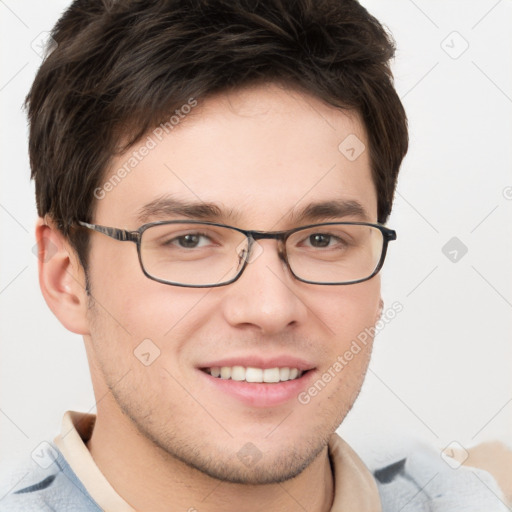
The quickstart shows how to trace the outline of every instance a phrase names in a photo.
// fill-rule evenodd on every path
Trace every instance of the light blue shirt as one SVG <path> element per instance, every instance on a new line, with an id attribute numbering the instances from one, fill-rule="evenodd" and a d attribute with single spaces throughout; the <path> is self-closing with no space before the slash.
<path id="1" fill-rule="evenodd" d="M 509 510 L 502 500 L 501 492 L 493 478 L 485 471 L 462 467 L 453 469 L 443 461 L 436 451 L 419 443 L 407 456 L 373 470 L 382 503 L 382 512 L 505 512 Z M 51 464 L 37 464 L 32 458 L 29 465 L 10 473 L 9 478 L 0 484 L 0 512 L 98 512 L 102 511 L 75 474 L 55 444 L 45 443 L 42 450 L 47 452 L 41 454 L 42 460 L 52 460 Z"/>

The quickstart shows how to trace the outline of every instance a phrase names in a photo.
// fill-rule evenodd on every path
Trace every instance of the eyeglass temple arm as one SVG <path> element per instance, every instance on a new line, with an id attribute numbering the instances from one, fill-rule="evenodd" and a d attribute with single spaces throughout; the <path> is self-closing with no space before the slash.
<path id="1" fill-rule="evenodd" d="M 104 234 L 116 240 L 121 241 L 131 241 L 137 243 L 140 238 L 140 233 L 136 231 L 135 232 L 116 228 L 93 224 L 87 223 L 79 220 L 78 224 L 87 228 Z"/>

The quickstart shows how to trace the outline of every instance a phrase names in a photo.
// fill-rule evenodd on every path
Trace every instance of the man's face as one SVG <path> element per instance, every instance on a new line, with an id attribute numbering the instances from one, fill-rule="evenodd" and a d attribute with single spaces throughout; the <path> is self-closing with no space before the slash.
<path id="1" fill-rule="evenodd" d="M 379 314 L 380 284 L 378 276 L 359 284 L 331 286 L 307 284 L 294 279 L 278 255 L 276 240 L 261 240 L 255 258 L 236 282 L 217 288 L 186 288 L 162 284 L 147 278 L 140 268 L 135 244 L 117 241 L 98 233 L 91 233 L 90 277 L 93 305 L 89 312 L 90 334 L 85 339 L 96 391 L 108 388 L 113 392 L 98 403 L 98 416 L 122 418 L 139 430 L 148 444 L 214 477 L 234 482 L 269 483 L 293 477 L 314 460 L 350 409 L 359 392 L 370 357 L 371 341 L 340 370 L 333 372 L 333 366 L 365 327 L 373 326 Z M 165 195 L 184 202 L 215 203 L 224 214 L 210 220 L 252 230 L 284 230 L 319 221 L 377 221 L 377 201 L 367 150 L 353 161 L 337 148 L 352 133 L 367 145 L 365 132 L 355 114 L 348 115 L 309 96 L 273 86 L 260 86 L 212 97 L 196 107 L 193 114 L 160 140 L 150 133 L 157 144 L 123 180 L 98 201 L 94 223 L 133 230 L 141 226 L 137 216 L 143 206 Z M 213 377 L 203 370 L 211 366 L 296 367 L 305 371 L 299 379 L 278 383 L 247 383 Z M 367 214 L 307 219 L 297 222 L 291 218 L 309 204 L 331 201 L 354 201 L 362 206 Z M 108 180 L 147 139 L 143 138 L 140 144 L 114 160 L 104 179 Z M 331 378 L 316 395 L 304 393 L 330 370 Z M 146 221 L 188 218 L 167 212 Z"/>

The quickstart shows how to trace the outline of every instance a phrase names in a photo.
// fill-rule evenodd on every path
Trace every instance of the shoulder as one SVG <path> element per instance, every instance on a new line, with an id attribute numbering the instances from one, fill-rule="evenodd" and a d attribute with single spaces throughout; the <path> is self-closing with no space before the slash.
<path id="1" fill-rule="evenodd" d="M 101 512 L 100 508 L 92 499 L 71 469 L 58 449 L 53 443 L 43 442 L 38 447 L 31 455 L 24 460 L 17 460 L 9 466 L 3 463 L 0 473 L 0 512 L 23 512 L 60 511 L 73 512 L 84 511 Z"/>
<path id="2" fill-rule="evenodd" d="M 408 440 L 376 456 L 367 458 L 366 462 L 372 471 L 378 486 L 384 512 L 400 510 L 404 512 L 451 512 L 475 510 L 484 510 L 488 512 L 503 512 L 509 510 L 505 502 L 504 494 L 491 474 L 483 469 L 461 465 L 461 462 L 422 442 Z"/>

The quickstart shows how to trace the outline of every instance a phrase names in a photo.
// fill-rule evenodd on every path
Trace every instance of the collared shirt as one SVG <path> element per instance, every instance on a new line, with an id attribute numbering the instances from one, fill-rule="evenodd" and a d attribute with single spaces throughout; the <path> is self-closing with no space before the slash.
<path id="1" fill-rule="evenodd" d="M 95 420 L 95 415 L 68 411 L 63 417 L 61 434 L 55 438 L 55 444 L 75 474 L 101 509 L 110 512 L 136 512 L 121 496 L 119 496 L 96 465 L 85 444 L 91 437 Z M 378 492 L 374 478 L 361 460 L 350 447 L 335 433 L 329 443 L 329 452 L 334 474 L 335 489 L 333 505 L 330 512 L 343 512 L 349 510 L 356 510 L 360 512 L 377 512 L 381 510 Z"/>
<path id="2" fill-rule="evenodd" d="M 406 456 L 393 460 L 371 472 L 350 446 L 336 434 L 332 434 L 329 443 L 329 454 L 334 480 L 334 499 L 331 512 L 415 512 L 503 512 L 508 510 L 496 484 L 489 474 L 481 470 L 460 468 L 455 471 L 429 449 L 419 445 Z M 43 442 L 32 454 L 31 466 L 10 475 L 10 481 L 0 486 L 0 512 L 58 511 L 75 512 L 136 512 L 133 508 L 118 494 L 99 469 L 85 444 L 91 437 L 96 417 L 91 414 L 69 411 L 64 414 L 61 432 L 52 443 Z"/>

